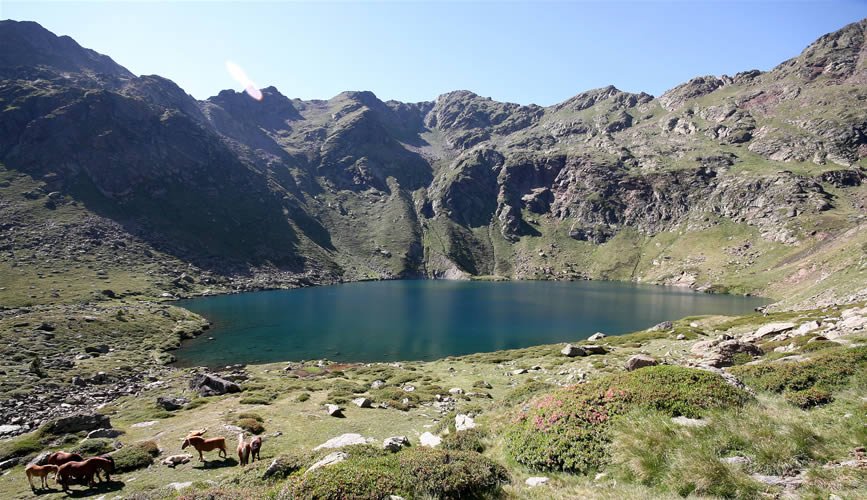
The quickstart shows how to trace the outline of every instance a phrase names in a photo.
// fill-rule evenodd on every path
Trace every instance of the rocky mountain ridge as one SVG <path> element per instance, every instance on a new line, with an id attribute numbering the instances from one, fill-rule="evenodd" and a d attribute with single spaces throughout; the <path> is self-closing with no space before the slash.
<path id="1" fill-rule="evenodd" d="M 273 87 L 264 88 L 261 103 L 230 89 L 204 101 L 195 100 L 171 81 L 158 76 L 135 76 L 109 59 L 29 22 L 0 21 L 0 39 L 13 48 L 0 58 L 0 160 L 11 173 L 20 172 L 40 183 L 33 197 L 52 195 L 51 204 L 80 203 L 97 216 L 118 224 L 154 249 L 204 272 L 231 277 L 261 269 L 313 274 L 327 280 L 414 277 L 604 278 L 682 284 L 698 288 L 779 295 L 773 284 L 798 275 L 796 290 L 813 297 L 832 289 L 835 296 L 864 289 L 861 227 L 867 222 L 867 195 L 862 185 L 867 165 L 867 19 L 816 40 L 800 55 L 767 72 L 749 71 L 730 77 L 700 76 L 657 97 L 607 87 L 586 92 L 549 107 L 496 102 L 467 91 L 451 92 L 425 103 L 382 102 L 372 92 L 345 92 L 326 101 L 292 100 Z M 748 259 L 731 258 L 745 245 L 759 254 Z M 830 283 L 826 276 L 842 273 L 845 283 Z"/>

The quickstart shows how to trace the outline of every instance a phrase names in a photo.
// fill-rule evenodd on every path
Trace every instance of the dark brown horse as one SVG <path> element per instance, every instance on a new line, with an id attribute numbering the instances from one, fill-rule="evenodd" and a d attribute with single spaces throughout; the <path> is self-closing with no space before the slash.
<path id="1" fill-rule="evenodd" d="M 51 454 L 47 459 L 46 464 L 52 465 L 61 466 L 68 462 L 79 462 L 83 461 L 83 457 L 77 453 L 71 453 L 62 451 L 58 451 Z"/>
<path id="2" fill-rule="evenodd" d="M 261 448 L 262 444 L 262 438 L 259 436 L 254 436 L 249 443 L 251 454 L 251 458 L 250 462 L 255 462 L 256 458 L 257 459 L 261 460 L 260 453 Z"/>
<path id="3" fill-rule="evenodd" d="M 198 451 L 200 461 L 205 462 L 202 453 L 219 449 L 219 456 L 222 458 L 227 458 L 226 442 L 224 437 L 220 437 L 205 439 L 200 436 L 189 436 L 184 439 L 181 449 L 183 450 L 189 446 L 191 446 Z"/>
<path id="4" fill-rule="evenodd" d="M 110 481 L 109 473 L 113 472 L 114 465 L 113 461 L 102 457 L 93 457 L 82 461 L 72 462 L 68 462 L 59 467 L 57 474 L 57 480 L 61 484 L 64 491 L 68 491 L 71 478 L 81 482 L 85 482 L 89 488 L 95 485 L 94 476 L 99 477 L 99 471 L 105 472 L 106 477 L 106 481 Z"/>

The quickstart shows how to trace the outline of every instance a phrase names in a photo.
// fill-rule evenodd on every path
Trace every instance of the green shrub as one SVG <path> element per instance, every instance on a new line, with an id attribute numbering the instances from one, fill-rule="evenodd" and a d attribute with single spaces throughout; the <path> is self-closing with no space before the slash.
<path id="1" fill-rule="evenodd" d="M 321 500 L 380 500 L 391 495 L 409 497 L 410 489 L 408 479 L 398 468 L 396 459 L 392 457 L 363 457 L 355 459 L 348 460 L 298 476 L 290 477 L 278 496 L 278 500 L 313 498 Z"/>
<path id="2" fill-rule="evenodd" d="M 412 483 L 415 496 L 427 495 L 443 499 L 476 498 L 495 493 L 501 485 L 509 481 L 509 475 L 505 468 L 479 453 L 467 451 L 433 449 L 425 447 L 415 447 L 403 450 L 396 455 L 401 470 Z"/>
<path id="3" fill-rule="evenodd" d="M 814 386 L 803 390 L 786 392 L 784 396 L 788 402 L 803 409 L 807 409 L 826 404 L 832 402 L 834 398 L 831 392 Z"/>
<path id="4" fill-rule="evenodd" d="M 87 439 L 71 450 L 85 457 L 107 454 L 115 450 L 112 441 L 108 439 Z"/>
<path id="5" fill-rule="evenodd" d="M 864 373 L 867 369 L 867 346 L 853 348 L 839 349 L 827 349 L 816 354 L 810 359 L 799 362 L 778 362 L 736 367 L 731 368 L 731 372 L 751 386 L 761 390 L 776 393 L 783 393 L 792 403 L 806 408 L 829 402 L 834 390 L 849 386 L 853 376 L 860 376 L 859 380 L 864 381 Z"/>
<path id="6" fill-rule="evenodd" d="M 143 450 L 151 456 L 156 457 L 160 455 L 160 450 L 155 440 L 146 440 L 144 441 L 140 441 L 134 444 L 133 446 Z"/>
<path id="7" fill-rule="evenodd" d="M 484 451 L 485 447 L 483 439 L 486 435 L 485 431 L 476 428 L 460 431 L 455 431 L 448 434 L 443 437 L 441 445 L 443 449 L 448 450 L 473 451 L 480 453 Z"/>
<path id="8" fill-rule="evenodd" d="M 153 463 L 153 458 L 150 453 L 142 447 L 134 446 L 129 446 L 112 453 L 111 455 L 115 463 L 115 471 L 120 473 L 132 471 L 148 467 Z"/>
<path id="9" fill-rule="evenodd" d="M 640 409 L 655 410 L 670 416 L 700 417 L 707 409 L 740 406 L 750 399 L 748 394 L 729 385 L 718 375 L 700 370 L 671 366 L 657 366 L 626 373 L 610 375 L 589 383 L 558 390 L 536 399 L 529 410 L 518 414 L 506 432 L 506 451 L 516 461 L 531 468 L 541 470 L 561 470 L 584 473 L 597 469 L 606 463 L 609 440 L 608 429 L 612 420 L 631 411 Z"/>
<path id="10" fill-rule="evenodd" d="M 240 404 L 251 405 L 270 405 L 274 397 L 266 395 L 260 394 L 249 394 L 240 399 L 239 402 Z"/>
<path id="11" fill-rule="evenodd" d="M 305 474 L 290 476 L 277 499 L 315 498 L 320 499 L 382 499 L 394 494 L 408 498 L 429 497 L 446 499 L 463 498 L 474 498 L 494 494 L 508 478 L 506 469 L 476 452 L 452 451 L 420 447 L 406 449 L 394 454 L 353 454 L 345 461 Z"/>
<path id="12" fill-rule="evenodd" d="M 260 434 L 265 431 L 265 429 L 261 422 L 253 418 L 240 418 L 236 421 L 236 425 L 244 430 L 253 434 Z"/>
<path id="13" fill-rule="evenodd" d="M 237 418 L 240 419 L 252 419 L 258 422 L 264 422 L 264 418 L 260 415 L 256 413 L 249 412 L 246 412 L 238 414 Z"/>
<path id="14" fill-rule="evenodd" d="M 303 402 L 308 401 L 311 397 L 309 393 L 306 392 L 300 393 L 296 399 L 297 402 Z"/>

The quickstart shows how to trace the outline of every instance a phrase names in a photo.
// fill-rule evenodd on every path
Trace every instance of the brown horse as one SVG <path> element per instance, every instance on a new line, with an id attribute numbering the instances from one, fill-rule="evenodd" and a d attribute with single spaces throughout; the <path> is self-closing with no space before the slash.
<path id="1" fill-rule="evenodd" d="M 110 480 L 109 474 L 113 471 L 113 461 L 102 457 L 93 457 L 86 460 L 77 462 L 67 462 L 58 469 L 57 475 L 58 481 L 62 486 L 63 491 L 68 491 L 70 482 L 73 478 L 79 481 L 85 480 L 88 487 L 95 486 L 94 476 L 99 477 L 98 474 L 100 470 L 104 472 L 106 476 L 106 481 Z"/>
<path id="2" fill-rule="evenodd" d="M 257 459 L 261 460 L 260 453 L 261 448 L 262 444 L 262 438 L 259 436 L 254 436 L 249 443 L 249 446 L 251 450 L 251 462 L 253 462 Z"/>
<path id="3" fill-rule="evenodd" d="M 37 477 L 41 478 L 41 489 L 48 489 L 48 483 L 47 479 L 50 473 L 55 473 L 55 478 L 58 471 L 58 465 L 46 465 L 42 466 L 34 464 L 28 464 L 25 468 L 25 473 L 31 488 L 34 492 L 36 489 L 33 484 L 32 477 Z"/>
<path id="4" fill-rule="evenodd" d="M 61 466 L 68 462 L 79 462 L 83 461 L 83 457 L 77 453 L 71 453 L 62 451 L 58 451 L 51 454 L 47 459 L 46 464 L 52 465 Z"/>
<path id="5" fill-rule="evenodd" d="M 238 434 L 238 439 L 237 452 L 239 460 L 239 466 L 244 466 L 248 464 L 251 451 L 251 445 L 244 440 L 244 432 Z"/>
<path id="6" fill-rule="evenodd" d="M 223 458 L 227 458 L 226 443 L 224 437 L 220 437 L 205 439 L 200 436 L 189 436 L 184 439 L 181 449 L 183 450 L 190 445 L 198 451 L 201 463 L 205 461 L 202 453 L 219 449 L 219 456 Z"/>

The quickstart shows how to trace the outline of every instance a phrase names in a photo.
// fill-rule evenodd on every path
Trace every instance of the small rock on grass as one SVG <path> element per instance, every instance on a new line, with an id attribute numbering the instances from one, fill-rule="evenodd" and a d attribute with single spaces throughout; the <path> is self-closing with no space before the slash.
<path id="1" fill-rule="evenodd" d="M 547 477 L 530 477 L 525 480 L 525 483 L 527 486 L 534 487 L 540 486 L 548 483 L 551 480 Z"/>
<path id="2" fill-rule="evenodd" d="M 429 447 L 433 448 L 440 445 L 442 440 L 441 438 L 435 435 L 430 432 L 426 432 L 420 435 L 420 445 Z"/>

